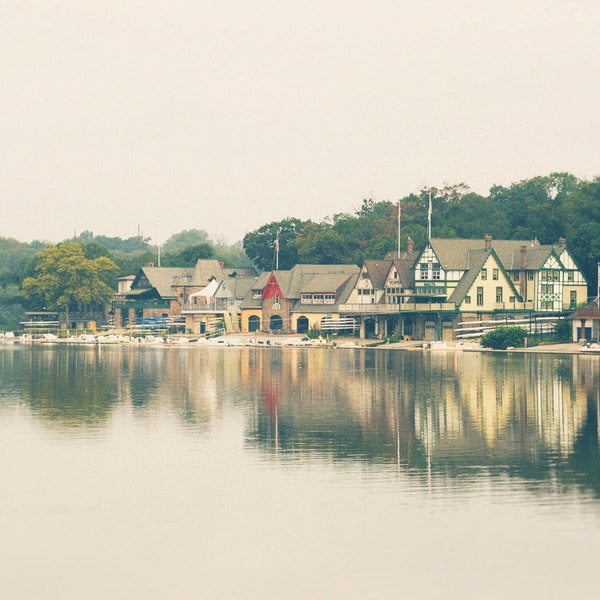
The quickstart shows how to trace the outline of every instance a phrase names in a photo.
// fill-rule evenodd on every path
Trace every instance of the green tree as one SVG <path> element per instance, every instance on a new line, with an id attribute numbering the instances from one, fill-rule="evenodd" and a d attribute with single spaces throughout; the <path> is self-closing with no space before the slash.
<path id="1" fill-rule="evenodd" d="M 40 309 L 64 310 L 69 324 L 69 307 L 77 302 L 87 306 L 108 302 L 114 292 L 107 283 L 112 274 L 118 270 L 118 266 L 108 257 L 102 256 L 92 259 L 86 258 L 82 245 L 75 242 L 64 242 L 47 248 L 37 255 L 34 269 L 36 273 L 36 277 L 26 277 L 22 285 L 23 296 L 37 303 Z"/>
<path id="2" fill-rule="evenodd" d="M 275 269 L 276 264 L 276 240 L 279 239 L 279 269 L 289 269 L 299 262 L 296 240 L 298 235 L 308 223 L 295 218 L 287 218 L 281 221 L 269 223 L 252 232 L 246 234 L 243 239 L 243 247 L 248 257 L 258 269 L 265 270 Z"/>
<path id="3" fill-rule="evenodd" d="M 175 253 L 189 247 L 205 244 L 209 243 L 209 236 L 206 231 L 197 229 L 190 229 L 188 230 L 184 230 L 169 237 L 162 246 L 162 250 L 166 253 Z"/>
<path id="4" fill-rule="evenodd" d="M 598 271 L 597 266 L 600 261 L 600 176 L 590 181 L 580 182 L 576 189 L 570 193 L 563 204 L 561 218 L 564 228 L 564 233 L 567 239 L 567 245 L 586 277 L 589 285 L 590 295 L 596 296 Z"/>
<path id="5" fill-rule="evenodd" d="M 171 267 L 193 267 L 199 259 L 209 259 L 214 257 L 214 250 L 211 244 L 207 243 L 204 243 L 186 247 L 177 252 L 165 254 L 161 262 L 162 266 Z"/>
<path id="6" fill-rule="evenodd" d="M 515 348 L 524 346 L 524 341 L 527 335 L 526 329 L 519 327 L 498 327 L 482 336 L 480 343 L 484 347 L 488 348 L 504 350 L 510 347 L 514 347 Z"/>

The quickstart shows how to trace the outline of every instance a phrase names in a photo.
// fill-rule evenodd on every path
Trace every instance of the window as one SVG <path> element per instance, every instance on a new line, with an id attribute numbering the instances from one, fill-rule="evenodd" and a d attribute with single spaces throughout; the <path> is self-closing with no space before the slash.
<path id="1" fill-rule="evenodd" d="M 301 294 L 301 304 L 311 304 L 312 302 L 312 295 L 310 294 Z"/>
<path id="2" fill-rule="evenodd" d="M 534 279 L 534 272 L 532 271 L 528 271 L 527 274 L 527 280 L 529 281 L 533 281 Z"/>
<path id="3" fill-rule="evenodd" d="M 471 304 L 471 296 L 465 296 L 464 303 L 467 304 Z"/>
<path id="4" fill-rule="evenodd" d="M 261 289 L 257 290 L 253 290 L 253 299 L 261 299 L 263 290 Z"/>
<path id="5" fill-rule="evenodd" d="M 575 290 L 571 290 L 573 291 L 570 291 L 570 308 L 574 310 L 577 306 L 577 293 Z"/>
<path id="6" fill-rule="evenodd" d="M 481 279 L 483 280 L 487 280 L 487 269 L 485 268 L 484 267 L 481 271 Z"/>
<path id="7" fill-rule="evenodd" d="M 509 302 L 511 303 L 515 303 L 516 300 L 515 296 L 509 296 Z"/>
<path id="8" fill-rule="evenodd" d="M 330 294 L 324 294 L 324 303 L 327 304 L 335 304 L 335 294 L 328 293 Z"/>
<path id="9" fill-rule="evenodd" d="M 498 268 L 494 268 L 493 271 L 493 280 L 498 280 L 499 278 L 499 270 Z"/>
<path id="10" fill-rule="evenodd" d="M 477 306 L 483 306 L 484 302 L 484 292 L 483 287 L 477 287 Z"/>
<path id="11" fill-rule="evenodd" d="M 322 294 L 314 294 L 312 298 L 313 304 L 323 304 L 324 302 L 324 295 Z"/>
<path id="12" fill-rule="evenodd" d="M 503 301 L 503 289 L 501 286 L 497 286 L 499 287 L 496 287 L 496 303 L 502 303 Z"/>
<path id="13" fill-rule="evenodd" d="M 441 267 L 439 263 L 434 263 L 432 267 L 433 268 L 432 277 L 433 280 L 440 280 L 441 278 Z"/>
<path id="14" fill-rule="evenodd" d="M 573 282 L 574 280 L 574 273 L 571 271 L 570 270 L 567 274 L 567 279 L 569 282 Z"/>
<path id="15" fill-rule="evenodd" d="M 519 281 L 520 279 L 520 273 L 518 271 L 514 271 L 513 274 L 513 281 Z"/>

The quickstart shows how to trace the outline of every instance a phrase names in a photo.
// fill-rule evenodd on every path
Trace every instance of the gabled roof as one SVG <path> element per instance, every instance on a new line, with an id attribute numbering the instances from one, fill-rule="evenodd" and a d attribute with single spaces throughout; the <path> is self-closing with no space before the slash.
<path id="1" fill-rule="evenodd" d="M 454 290 L 448 299 L 448 302 L 453 303 L 457 305 L 461 304 L 465 296 L 470 289 L 490 254 L 484 249 L 472 250 L 468 252 L 469 256 L 468 259 L 470 266 L 468 270 L 463 276 Z"/>
<path id="2" fill-rule="evenodd" d="M 351 293 L 355 286 L 359 276 L 360 271 L 357 267 L 354 273 L 350 274 L 326 275 L 322 276 L 325 278 L 331 277 L 331 284 L 326 285 L 329 287 L 333 284 L 340 283 L 339 287 L 335 289 L 330 289 L 327 291 L 336 293 L 335 304 L 304 304 L 298 299 L 291 308 L 291 312 L 307 314 L 312 313 L 337 312 L 340 304 L 346 303 Z M 321 279 L 320 275 L 314 279 Z M 310 293 L 303 289 L 302 292 Z M 306 289 L 310 289 L 310 284 Z"/>
<path id="3" fill-rule="evenodd" d="M 309 265 L 301 264 L 295 266 L 289 271 L 274 271 L 273 273 L 284 297 L 290 299 L 299 298 L 301 293 L 310 285 L 314 291 L 321 291 L 334 292 L 338 288 L 330 286 L 335 285 L 335 279 L 328 279 L 328 276 L 335 275 L 345 275 L 346 278 L 354 274 L 358 274 L 360 270 L 358 266 L 354 265 Z M 316 282 L 318 278 L 322 283 Z M 323 286 L 330 288 L 325 290 Z"/>
<path id="4" fill-rule="evenodd" d="M 236 300 L 240 301 L 245 298 L 248 293 L 254 286 L 254 282 L 256 281 L 256 277 L 235 277 L 227 280 L 226 281 L 228 288 L 232 291 L 233 295 Z"/>
<path id="5" fill-rule="evenodd" d="M 190 283 L 192 279 L 192 269 L 161 267 L 151 267 L 147 266 L 141 268 L 132 284 L 132 288 L 128 294 L 136 289 L 144 288 L 141 283 L 146 279 L 150 288 L 155 288 L 162 299 L 170 299 L 177 298 L 177 294 L 176 289 L 172 286 L 182 285 L 185 283 Z"/>
<path id="6" fill-rule="evenodd" d="M 262 301 L 261 297 L 255 298 L 253 292 L 264 289 L 270 279 L 271 273 L 267 271 L 260 274 L 251 284 L 243 298 L 240 307 L 246 309 L 260 309 L 262 306 Z"/>
<path id="7" fill-rule="evenodd" d="M 461 304 L 484 266 L 490 257 L 494 257 L 499 268 L 502 272 L 506 281 L 514 292 L 516 296 L 520 297 L 520 295 L 511 279 L 506 272 L 494 249 L 489 250 L 481 249 L 469 251 L 469 259 L 470 269 L 464 274 L 448 299 L 448 302 L 453 303 L 457 306 Z"/>
<path id="8" fill-rule="evenodd" d="M 348 279 L 350 275 L 343 273 L 333 274 L 313 275 L 312 277 L 308 277 L 306 281 L 302 286 L 300 292 L 303 293 L 335 293 Z"/>
<path id="9" fill-rule="evenodd" d="M 373 288 L 378 290 L 383 289 L 393 261 L 391 260 L 377 260 L 365 259 L 363 265 L 363 267 L 367 272 L 371 281 Z"/>
<path id="10" fill-rule="evenodd" d="M 195 286 L 206 286 L 211 279 L 223 280 L 226 276 L 222 265 L 218 260 L 212 259 L 199 259 L 196 264 L 193 270 L 193 282 Z"/>
<path id="11" fill-rule="evenodd" d="M 300 264 L 289 270 L 280 270 L 269 272 L 263 272 L 251 285 L 241 304 L 241 308 L 248 309 L 260 309 L 262 305 L 262 298 L 253 298 L 253 291 L 264 290 L 272 277 L 280 290 L 283 297 L 289 300 L 299 300 L 302 293 L 336 293 L 336 298 L 338 303 L 346 300 L 355 283 L 360 271 L 359 267 L 355 265 L 312 265 Z M 303 305 L 303 311 L 307 305 Z M 332 305 L 328 305 L 330 309 Z"/>
<path id="12" fill-rule="evenodd" d="M 525 248 L 526 252 L 527 270 L 537 270 L 541 268 L 555 248 L 551 245 L 540 245 L 537 240 L 491 240 L 492 247 L 504 268 L 508 270 L 516 270 L 521 269 L 521 262 L 522 258 L 521 249 Z M 470 252 L 476 250 L 485 250 L 485 239 L 454 239 L 430 238 L 429 242 L 443 269 L 448 270 L 465 270 L 470 268 L 469 257 Z"/>
<path id="13" fill-rule="evenodd" d="M 394 259 L 391 266 L 396 269 L 398 276 L 404 288 L 409 289 L 414 287 L 415 277 L 414 269 L 412 268 L 417 255 L 415 252 L 409 257 L 398 259 Z"/>

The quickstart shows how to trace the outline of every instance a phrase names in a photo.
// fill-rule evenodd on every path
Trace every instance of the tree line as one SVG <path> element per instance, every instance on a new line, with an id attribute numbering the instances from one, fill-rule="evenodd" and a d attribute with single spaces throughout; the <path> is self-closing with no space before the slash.
<path id="1" fill-rule="evenodd" d="M 586 277 L 595 296 L 597 281 L 597 264 L 600 259 L 600 176 L 590 180 L 581 180 L 568 173 L 554 173 L 503 186 L 493 186 L 487 196 L 473 193 L 466 184 L 448 185 L 441 188 L 426 188 L 397 200 L 375 202 L 368 198 L 352 213 L 336 214 L 320 222 L 290 218 L 264 225 L 244 237 L 243 246 L 247 255 L 260 270 L 274 269 L 276 239 L 279 247 L 278 268 L 287 269 L 298 263 L 354 263 L 361 266 L 363 259 L 379 259 L 398 248 L 398 223 L 400 203 L 401 248 L 405 250 L 408 237 L 414 241 L 416 250 L 424 248 L 427 239 L 430 197 L 431 199 L 431 237 L 483 239 L 487 233 L 498 239 L 538 240 L 542 244 L 556 244 L 562 236 L 566 238 L 569 249 Z"/>
<path id="2" fill-rule="evenodd" d="M 215 258 L 231 268 L 254 266 L 259 270 L 282 269 L 288 269 L 299 263 L 318 264 L 354 263 L 360 266 L 365 259 L 378 259 L 397 249 L 398 220 L 400 211 L 401 248 L 405 250 L 408 237 L 413 239 L 417 251 L 424 247 L 427 239 L 430 201 L 432 236 L 448 238 L 482 238 L 489 233 L 496 239 L 536 239 L 543 244 L 552 244 L 565 236 L 570 251 L 589 282 L 591 295 L 597 288 L 597 265 L 600 258 L 600 176 L 590 180 L 582 180 L 569 173 L 551 173 L 504 186 L 493 186 L 486 197 L 473 193 L 465 183 L 428 188 L 393 201 L 364 200 L 353 212 L 335 214 L 321 221 L 303 220 L 292 217 L 266 224 L 245 235 L 242 242 L 230 245 L 211 241 L 207 232 L 199 229 L 185 230 L 171 236 L 160 249 L 141 235 L 125 239 L 100 235 L 87 231 L 58 245 L 37 241 L 25 243 L 9 238 L 0 238 L 0 330 L 15 328 L 24 317 L 24 310 L 54 310 L 65 303 L 101 301 L 115 290 L 118 277 L 137 273 L 140 267 L 149 262 L 174 267 L 192 267 L 198 259 Z M 48 287 L 70 289 L 65 280 L 57 282 L 53 274 L 62 258 L 71 266 L 61 266 L 62 273 L 79 265 L 81 270 L 72 276 L 94 289 L 78 290 L 58 301 L 60 294 L 48 295 Z"/>
<path id="3" fill-rule="evenodd" d="M 94 234 L 87 230 L 75 237 L 56 244 L 38 241 L 23 243 L 11 238 L 0 237 L 0 331 L 18 328 L 20 322 L 25 320 L 25 311 L 64 311 L 68 314 L 71 307 L 78 306 L 84 309 L 107 302 L 117 289 L 117 279 L 122 276 L 136 274 L 141 266 L 150 263 L 167 267 L 193 267 L 198 259 L 216 259 L 231 267 L 251 266 L 240 243 L 229 245 L 225 243 L 211 241 L 205 230 L 191 229 L 172 235 L 161 248 L 151 245 L 149 238 L 138 236 L 125 239 Z"/>

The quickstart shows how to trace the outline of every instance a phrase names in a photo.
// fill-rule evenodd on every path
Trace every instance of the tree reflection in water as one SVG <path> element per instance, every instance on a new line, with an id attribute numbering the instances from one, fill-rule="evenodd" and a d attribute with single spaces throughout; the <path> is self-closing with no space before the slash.
<path id="1" fill-rule="evenodd" d="M 391 465 L 409 475 L 451 479 L 471 477 L 482 472 L 570 489 L 577 485 L 600 496 L 600 463 L 598 443 L 598 407 L 600 359 L 594 356 L 347 349 L 255 348 L 195 348 L 80 347 L 35 345 L 31 347 L 0 347 L 0 397 L 4 403 L 16 400 L 26 403 L 37 418 L 53 427 L 98 429 L 106 426 L 118 406 L 142 415 L 157 409 L 171 411 L 189 430 L 202 432 L 219 421 L 224 411 L 238 411 L 245 419 L 246 443 L 280 459 L 329 460 L 338 464 Z"/>

